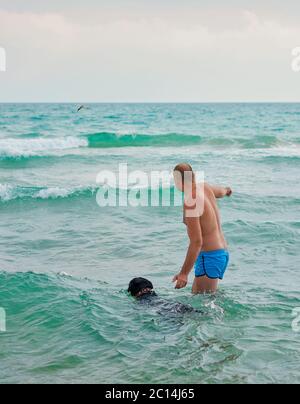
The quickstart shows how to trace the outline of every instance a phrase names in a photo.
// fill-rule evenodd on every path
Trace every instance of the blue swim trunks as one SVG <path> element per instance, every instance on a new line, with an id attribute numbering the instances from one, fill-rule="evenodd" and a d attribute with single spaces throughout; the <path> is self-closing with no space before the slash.
<path id="1" fill-rule="evenodd" d="M 198 258 L 195 265 L 195 277 L 201 277 L 206 276 L 211 279 L 218 279 L 223 280 L 225 272 L 228 266 L 229 260 L 229 255 L 228 251 L 224 250 L 215 250 L 217 251 L 203 252 L 201 253 Z"/>

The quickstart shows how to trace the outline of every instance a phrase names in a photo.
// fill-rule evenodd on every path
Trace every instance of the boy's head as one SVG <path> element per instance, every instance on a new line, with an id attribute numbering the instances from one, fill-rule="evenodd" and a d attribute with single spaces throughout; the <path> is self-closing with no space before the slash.
<path id="1" fill-rule="evenodd" d="M 133 296 L 136 298 L 138 298 L 144 295 L 152 292 L 154 288 L 152 283 L 148 280 L 144 278 L 134 278 L 130 283 L 128 288 L 128 292 Z"/>
<path id="2" fill-rule="evenodd" d="M 174 179 L 177 189 L 183 192 L 184 191 L 186 186 L 189 187 L 194 183 L 195 179 L 195 175 L 192 168 L 189 164 L 185 163 L 181 163 L 176 166 L 174 170 Z"/>

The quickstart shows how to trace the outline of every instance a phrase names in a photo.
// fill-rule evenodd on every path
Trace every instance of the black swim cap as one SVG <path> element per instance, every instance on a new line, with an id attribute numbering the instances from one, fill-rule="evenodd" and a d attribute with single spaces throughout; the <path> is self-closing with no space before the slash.
<path id="1" fill-rule="evenodd" d="M 149 289 L 153 290 L 153 284 L 148 280 L 144 278 L 136 278 L 132 280 L 129 285 L 128 292 L 131 293 L 132 296 L 135 296 L 144 289 Z"/>

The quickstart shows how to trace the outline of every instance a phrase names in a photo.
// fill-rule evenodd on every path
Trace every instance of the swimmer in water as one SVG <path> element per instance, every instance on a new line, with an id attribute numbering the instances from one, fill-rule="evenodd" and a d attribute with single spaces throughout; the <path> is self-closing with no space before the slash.
<path id="1" fill-rule="evenodd" d="M 154 307 L 158 307 L 161 315 L 168 312 L 181 314 L 188 313 L 201 313 L 201 311 L 195 309 L 191 306 L 187 305 L 177 302 L 171 302 L 166 300 L 159 297 L 154 290 L 153 284 L 148 280 L 144 278 L 134 278 L 130 283 L 128 288 L 128 292 L 136 299 L 141 303 Z"/>

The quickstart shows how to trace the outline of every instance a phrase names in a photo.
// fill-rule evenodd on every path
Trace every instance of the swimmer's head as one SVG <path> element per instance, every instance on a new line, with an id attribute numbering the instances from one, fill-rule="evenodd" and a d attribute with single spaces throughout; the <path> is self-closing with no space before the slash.
<path id="1" fill-rule="evenodd" d="M 181 163 L 176 166 L 174 170 L 174 179 L 176 188 L 182 192 L 183 192 L 186 186 L 189 187 L 195 182 L 195 175 L 192 168 L 189 164 L 185 163 Z"/>
<path id="2" fill-rule="evenodd" d="M 148 280 L 144 278 L 134 278 L 130 283 L 128 288 L 128 292 L 133 296 L 136 298 L 138 298 L 146 294 L 152 293 L 154 288 L 152 283 Z"/>

